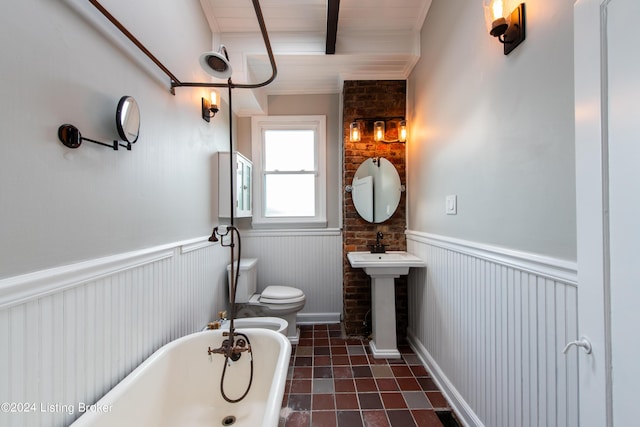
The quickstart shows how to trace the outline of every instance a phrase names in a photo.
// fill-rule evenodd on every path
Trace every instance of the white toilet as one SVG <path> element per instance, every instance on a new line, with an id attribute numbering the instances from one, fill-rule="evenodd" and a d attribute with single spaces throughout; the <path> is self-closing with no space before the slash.
<path id="1" fill-rule="evenodd" d="M 262 316 L 283 318 L 288 324 L 286 335 L 292 344 L 297 344 L 299 340 L 299 331 L 296 318 L 298 312 L 304 307 L 306 299 L 305 294 L 299 289 L 287 286 L 269 285 L 261 293 L 257 293 L 257 259 L 247 258 L 240 261 L 239 275 L 236 290 L 236 312 L 238 318 L 249 317 L 258 317 Z M 231 265 L 227 266 L 229 278 L 229 292 L 231 281 Z"/>

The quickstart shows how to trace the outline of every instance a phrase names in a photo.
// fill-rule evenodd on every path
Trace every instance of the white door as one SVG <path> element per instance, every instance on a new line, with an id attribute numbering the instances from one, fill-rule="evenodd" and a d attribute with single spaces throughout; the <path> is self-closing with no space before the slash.
<path id="1" fill-rule="evenodd" d="M 567 357 L 579 357 L 580 381 L 580 426 L 637 425 L 638 382 L 640 378 L 640 260 L 638 248 L 640 241 L 640 47 L 640 27 L 635 20 L 640 16 L 640 0 L 579 0 L 575 2 L 574 41 L 575 46 L 576 132 L 576 170 L 577 202 L 579 331 L 593 346 L 590 355 L 583 347 L 574 346 L 568 350 Z"/>

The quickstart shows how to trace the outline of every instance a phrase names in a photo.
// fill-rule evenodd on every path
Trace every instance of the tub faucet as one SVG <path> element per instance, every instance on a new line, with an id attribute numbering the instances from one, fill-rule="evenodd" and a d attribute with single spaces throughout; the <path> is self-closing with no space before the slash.
<path id="1" fill-rule="evenodd" d="M 375 245 L 370 245 L 371 249 L 371 253 L 385 253 L 385 245 L 381 244 L 380 241 L 383 237 L 383 233 L 379 230 L 376 234 L 376 241 Z"/>
<path id="2" fill-rule="evenodd" d="M 214 349 L 208 348 L 208 355 L 216 354 L 220 354 L 224 355 L 233 361 L 237 361 L 241 357 L 241 353 L 246 351 L 251 352 L 251 347 L 247 340 L 242 338 L 238 338 L 233 344 L 233 341 L 228 339 L 223 340 L 222 346 Z M 230 336 L 230 332 L 224 332 L 222 336 Z M 242 336 L 246 338 L 245 334 L 236 334 Z"/>

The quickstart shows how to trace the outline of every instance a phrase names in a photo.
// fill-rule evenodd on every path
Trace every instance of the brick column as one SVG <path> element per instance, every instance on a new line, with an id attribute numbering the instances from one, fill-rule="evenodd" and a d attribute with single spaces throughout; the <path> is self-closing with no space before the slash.
<path id="1" fill-rule="evenodd" d="M 343 135 L 344 140 L 343 167 L 343 185 L 350 185 L 357 169 L 362 162 L 371 157 L 384 157 L 396 167 L 403 185 L 406 183 L 405 170 L 405 145 L 401 143 L 389 143 L 375 142 L 370 131 L 364 131 L 360 142 L 349 142 L 349 125 L 357 117 L 381 117 L 406 116 L 406 80 L 389 80 L 387 81 L 345 81 L 343 89 Z M 344 318 L 345 331 L 349 335 L 369 335 L 371 331 L 371 290 L 370 279 L 362 269 L 352 269 L 346 257 L 347 252 L 370 250 L 367 246 L 375 242 L 376 231 L 382 231 L 384 235 L 383 242 L 389 250 L 406 250 L 405 230 L 406 226 L 406 198 L 403 192 L 399 205 L 393 216 L 383 223 L 375 224 L 363 220 L 355 210 L 350 193 L 344 192 L 343 207 L 343 258 L 345 275 L 343 284 Z M 406 276 L 396 280 L 396 327 L 399 343 L 405 342 L 407 323 L 407 285 Z"/>

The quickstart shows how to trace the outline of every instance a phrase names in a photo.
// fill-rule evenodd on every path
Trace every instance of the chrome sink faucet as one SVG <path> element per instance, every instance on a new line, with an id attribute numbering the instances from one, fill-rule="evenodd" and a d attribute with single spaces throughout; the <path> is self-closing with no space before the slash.
<path id="1" fill-rule="evenodd" d="M 371 253 L 385 253 L 385 245 L 381 244 L 380 242 L 383 238 L 383 233 L 379 230 L 376 234 L 376 241 L 375 245 L 370 245 L 371 249 Z"/>

